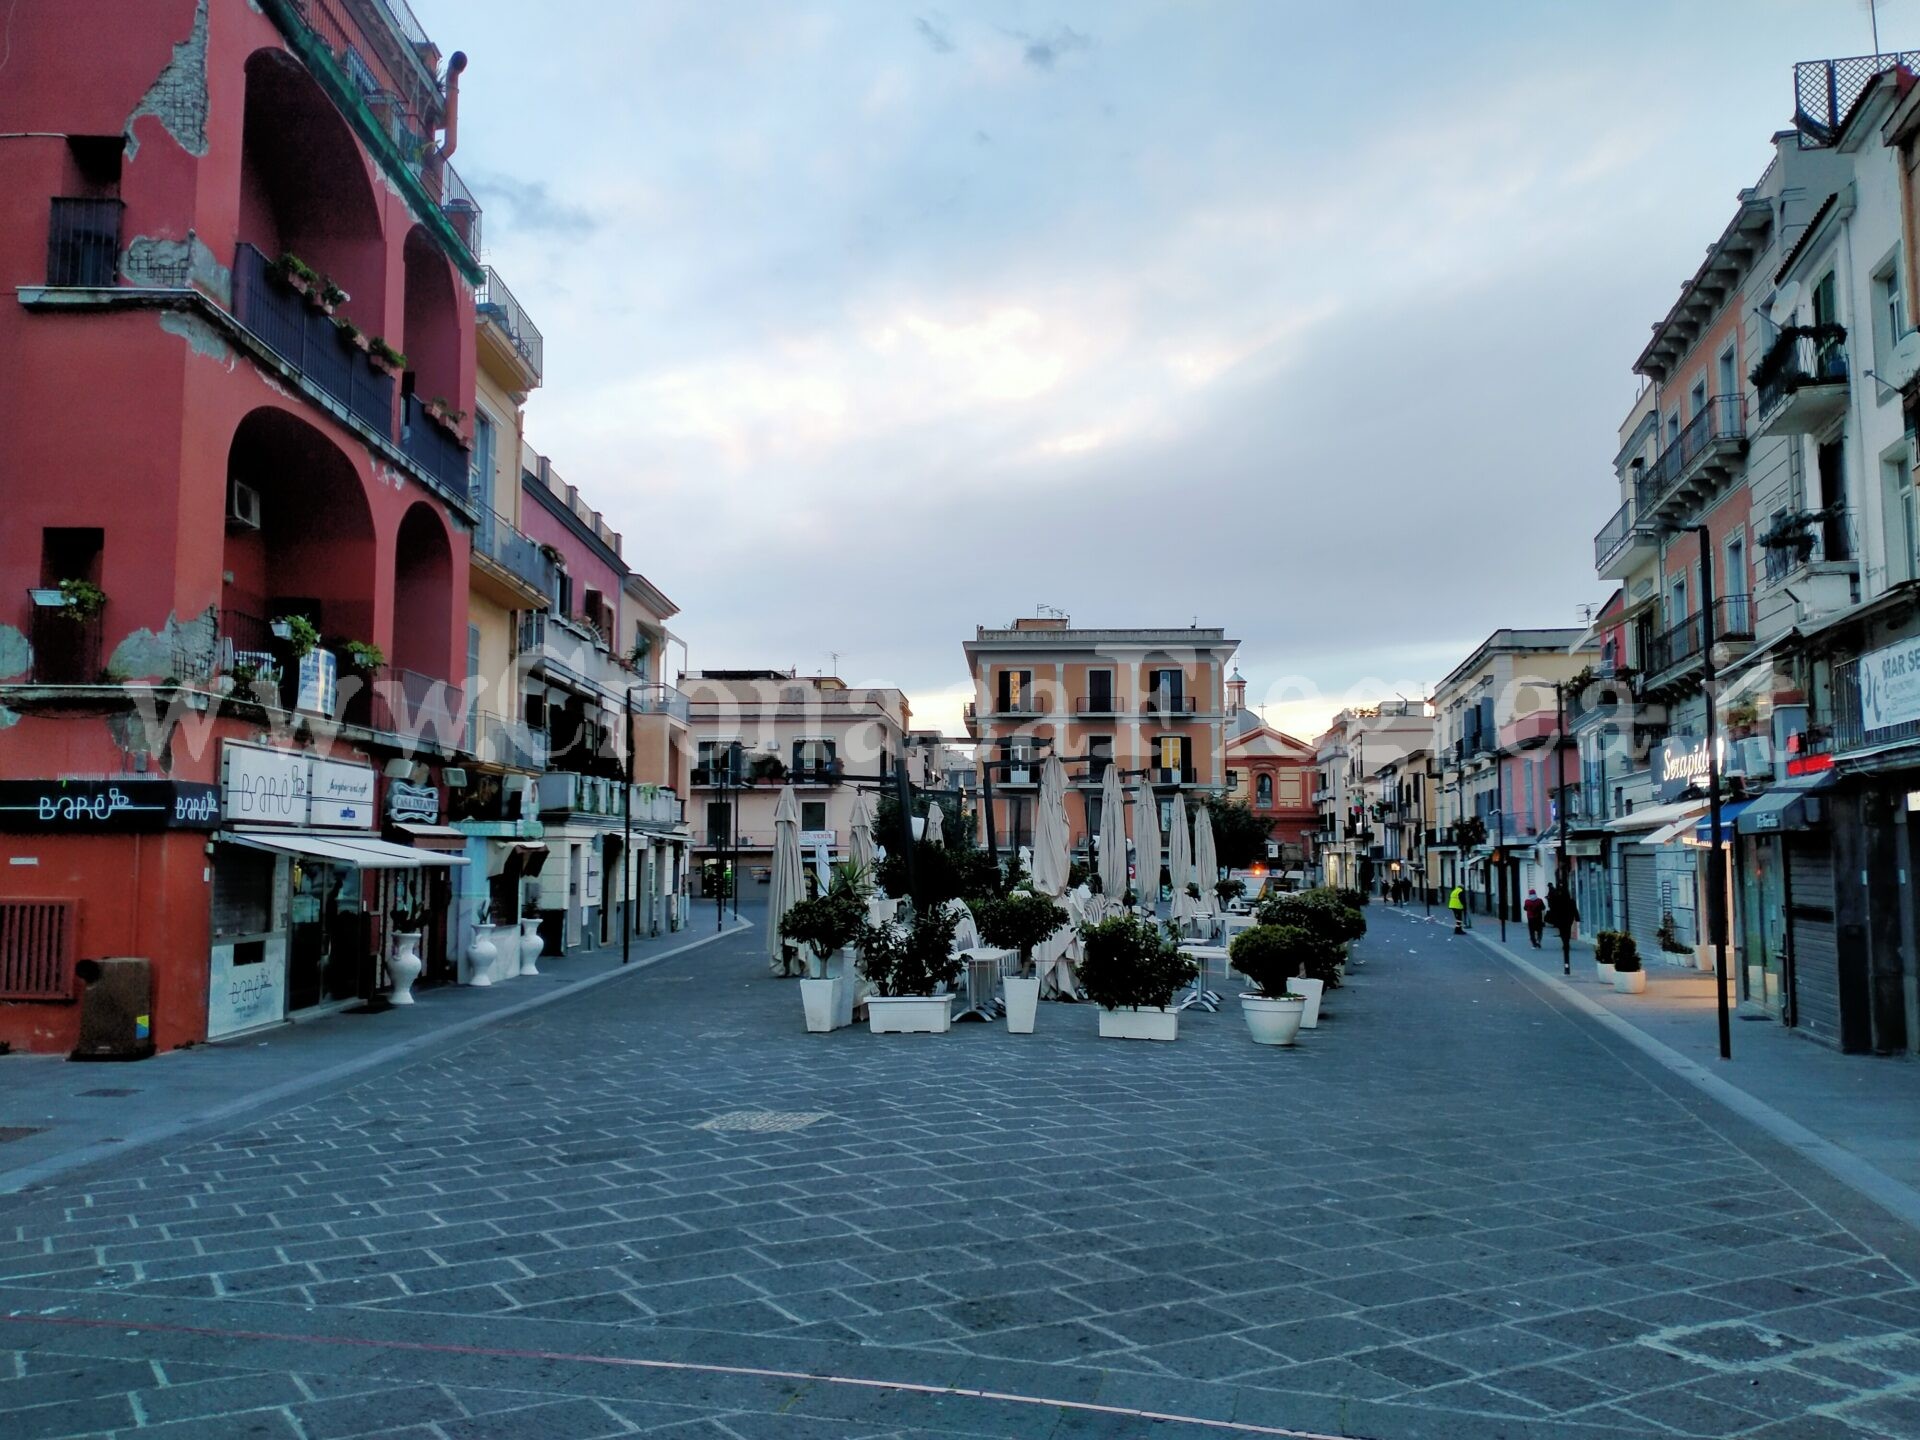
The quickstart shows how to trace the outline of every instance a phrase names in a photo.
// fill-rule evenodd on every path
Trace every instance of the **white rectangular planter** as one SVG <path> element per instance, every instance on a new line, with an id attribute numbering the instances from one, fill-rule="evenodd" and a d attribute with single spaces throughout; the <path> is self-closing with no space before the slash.
<path id="1" fill-rule="evenodd" d="M 839 1019 L 839 999 L 843 986 L 838 978 L 808 978 L 799 981 L 807 1029 L 811 1033 L 827 1033 L 846 1023 Z"/>
<path id="2" fill-rule="evenodd" d="M 1098 1014 L 1098 1033 L 1101 1037 L 1172 1041 L 1177 1038 L 1178 1012 L 1170 1008 L 1147 1008 L 1126 1007 L 1118 1009 L 1099 1009 Z"/>
<path id="3" fill-rule="evenodd" d="M 1302 1028 L 1316 1028 L 1324 989 L 1324 982 L 1317 979 L 1298 977 L 1287 980 L 1287 993 L 1301 996 L 1306 1002 L 1302 1020 Z"/>
<path id="4" fill-rule="evenodd" d="M 936 996 L 893 997 L 869 996 L 866 1002 L 868 1010 L 870 1034 L 919 1033 L 944 1034 L 951 1028 L 952 1005 L 956 997 L 950 993 Z"/>
<path id="5" fill-rule="evenodd" d="M 1040 985 L 1040 976 L 1023 977 L 1009 975 L 1003 981 L 1008 1032 L 1012 1034 L 1033 1034 L 1035 1025 Z"/>

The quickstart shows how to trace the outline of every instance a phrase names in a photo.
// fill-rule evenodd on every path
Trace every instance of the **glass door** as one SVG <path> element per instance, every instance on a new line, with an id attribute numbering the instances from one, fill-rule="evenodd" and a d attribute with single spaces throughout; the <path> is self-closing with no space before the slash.
<path id="1" fill-rule="evenodd" d="M 367 957 L 364 919 L 360 893 L 360 870 L 355 866 L 301 858 L 292 867 L 287 1003 L 290 1012 L 358 997 Z"/>

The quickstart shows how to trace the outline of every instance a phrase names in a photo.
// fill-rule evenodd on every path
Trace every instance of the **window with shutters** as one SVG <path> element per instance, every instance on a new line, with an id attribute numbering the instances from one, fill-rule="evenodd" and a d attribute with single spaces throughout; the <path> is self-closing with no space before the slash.
<path id="1" fill-rule="evenodd" d="M 73 951 L 77 904 L 71 900 L 0 900 L 0 1000 L 66 1000 L 73 995 Z"/>

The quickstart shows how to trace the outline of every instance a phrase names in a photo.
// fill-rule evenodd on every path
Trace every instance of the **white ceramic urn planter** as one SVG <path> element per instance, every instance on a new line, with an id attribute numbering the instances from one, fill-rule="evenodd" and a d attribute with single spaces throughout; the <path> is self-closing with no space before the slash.
<path id="1" fill-rule="evenodd" d="M 870 1034 L 906 1033 L 946 1034 L 951 1028 L 952 1006 L 956 997 L 949 993 L 932 996 L 887 997 L 872 995 L 867 1000 Z"/>
<path id="2" fill-rule="evenodd" d="M 1616 971 L 1613 984 L 1616 992 L 1626 994 L 1637 994 L 1644 993 L 1647 983 L 1645 970 L 1641 969 L 1632 971 Z"/>
<path id="3" fill-rule="evenodd" d="M 493 928 L 489 926 L 476 926 L 474 936 L 465 953 L 469 969 L 467 983 L 475 987 L 490 987 L 493 983 L 492 969 L 498 958 L 498 951 L 493 939 Z"/>
<path id="4" fill-rule="evenodd" d="M 1303 996 L 1291 995 L 1285 998 L 1265 998 L 1251 991 L 1241 995 L 1242 1011 L 1254 1043 L 1270 1046 L 1292 1046 L 1302 1025 L 1307 1002 Z"/>
<path id="5" fill-rule="evenodd" d="M 845 987 L 840 977 L 803 977 L 799 982 L 807 1032 L 812 1033 L 827 1033 L 839 1027 L 840 995 Z"/>
<path id="6" fill-rule="evenodd" d="M 1293 977 L 1286 982 L 1289 994 L 1300 996 L 1305 1002 L 1301 1028 L 1317 1028 L 1321 1005 L 1324 994 L 1324 981 L 1305 977 Z"/>
<path id="7" fill-rule="evenodd" d="M 1178 1012 L 1168 1007 L 1121 1007 L 1116 1009 L 1101 1008 L 1098 1012 L 1098 1033 L 1101 1037 L 1171 1041 L 1178 1037 Z"/>
<path id="8" fill-rule="evenodd" d="M 1003 982 L 1006 1010 L 1007 1031 L 1011 1034 L 1034 1034 L 1041 979 L 1037 974 L 1033 976 L 1007 976 Z"/>
<path id="9" fill-rule="evenodd" d="M 390 1003 L 394 1005 L 412 1005 L 415 1001 L 411 991 L 423 968 L 423 961 L 418 951 L 423 937 L 421 932 L 402 932 L 393 936 L 393 952 L 387 966 L 391 980 Z"/>
<path id="10" fill-rule="evenodd" d="M 519 925 L 519 975 L 539 975 L 537 960 L 545 946 L 539 932 L 540 921 L 536 918 L 521 918 Z"/>
<path id="11" fill-rule="evenodd" d="M 834 985 L 835 1028 L 852 1026 L 854 1019 L 854 1011 L 862 982 L 857 963 L 857 952 L 850 946 L 840 950 L 836 969 L 831 972 Z"/>

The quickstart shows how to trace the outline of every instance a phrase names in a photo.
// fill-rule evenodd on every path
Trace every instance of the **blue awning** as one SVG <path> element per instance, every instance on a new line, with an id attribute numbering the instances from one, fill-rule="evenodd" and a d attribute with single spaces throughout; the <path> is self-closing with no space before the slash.
<path id="1" fill-rule="evenodd" d="M 1735 821 L 1754 802 L 1750 800 L 1723 801 L 1720 807 L 1720 837 L 1723 844 L 1732 844 L 1735 832 Z M 1703 845 L 1711 845 L 1713 840 L 1710 813 L 1702 815 L 1693 837 L 1696 843 Z"/>
<path id="2" fill-rule="evenodd" d="M 1777 785 L 1750 805 L 1738 826 L 1740 834 L 1763 834 L 1808 829 L 1821 821 L 1818 795 L 1834 785 L 1834 773 L 1829 769 L 1809 776 L 1793 777 Z"/>

